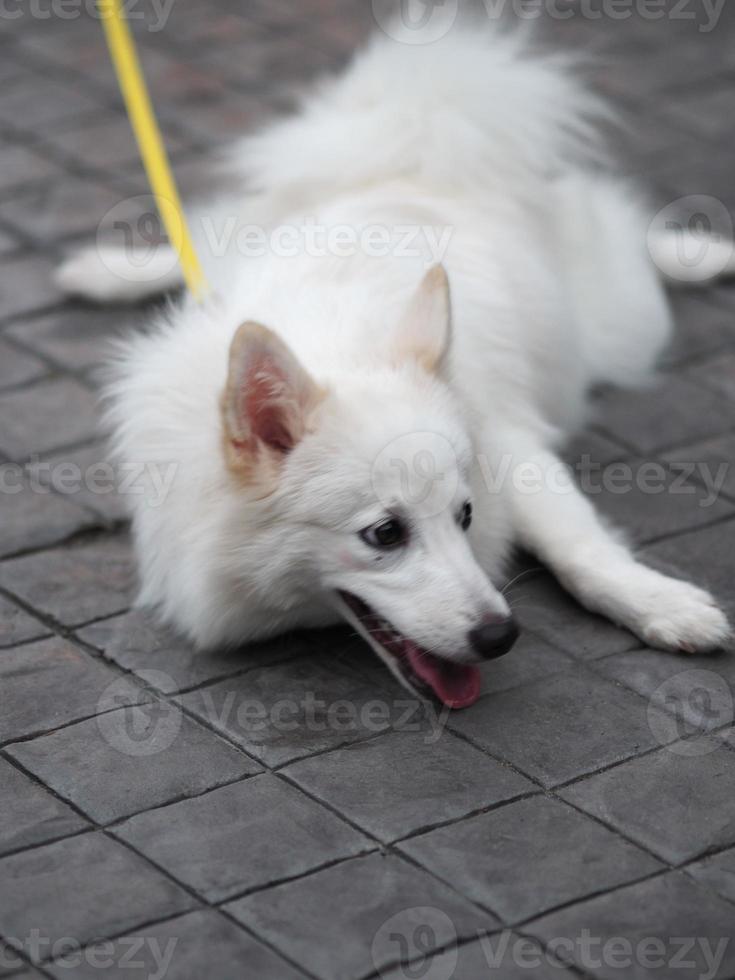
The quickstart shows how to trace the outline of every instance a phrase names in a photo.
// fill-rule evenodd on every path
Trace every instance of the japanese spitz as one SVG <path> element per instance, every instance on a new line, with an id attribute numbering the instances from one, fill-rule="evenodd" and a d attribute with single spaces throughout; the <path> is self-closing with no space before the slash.
<path id="1" fill-rule="evenodd" d="M 203 305 L 185 295 L 127 343 L 108 393 L 117 457 L 144 470 L 175 463 L 175 479 L 160 507 L 131 496 L 142 599 L 202 647 L 243 643 L 297 627 L 323 626 L 345 617 L 407 687 L 456 708 L 470 705 L 480 694 L 479 663 L 507 652 L 518 633 L 501 587 L 504 563 L 514 542 L 536 555 L 583 605 L 628 628 L 653 647 L 698 652 L 719 646 L 729 637 L 728 621 L 707 592 L 644 566 L 595 512 L 555 453 L 584 417 L 588 390 L 600 381 L 628 385 L 645 378 L 670 334 L 668 306 L 646 243 L 649 216 L 633 190 L 588 161 L 598 106 L 562 58 L 533 56 L 519 36 L 456 29 L 434 45 L 411 46 L 383 37 L 374 40 L 341 78 L 319 88 L 296 115 L 237 145 L 232 159 L 243 190 L 192 215 L 198 248 L 215 293 Z M 137 255 L 104 247 L 86 250 L 67 261 L 57 275 L 65 290 L 104 300 L 134 300 L 179 285 L 175 257 L 163 247 L 141 264 Z M 656 238 L 657 264 L 670 277 L 685 277 L 673 238 Z"/>

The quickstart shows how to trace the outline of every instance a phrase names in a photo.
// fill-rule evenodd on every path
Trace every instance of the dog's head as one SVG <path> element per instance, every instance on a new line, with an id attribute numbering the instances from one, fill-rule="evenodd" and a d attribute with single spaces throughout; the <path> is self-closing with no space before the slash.
<path id="1" fill-rule="evenodd" d="M 451 338 L 449 292 L 444 270 L 437 266 L 427 274 L 394 330 L 391 346 L 375 364 L 342 376 L 328 389 L 319 385 L 275 333 L 253 322 L 241 326 L 232 342 L 227 385 L 222 400 L 224 451 L 230 472 L 245 494 L 264 502 L 256 533 L 272 537 L 272 561 L 287 563 L 295 589 L 329 598 L 404 683 L 421 695 L 432 694 L 453 708 L 471 704 L 479 694 L 478 662 L 506 653 L 518 635 L 507 605 L 478 566 L 467 539 L 473 511 L 470 491 L 471 443 L 458 406 L 442 376 Z"/>

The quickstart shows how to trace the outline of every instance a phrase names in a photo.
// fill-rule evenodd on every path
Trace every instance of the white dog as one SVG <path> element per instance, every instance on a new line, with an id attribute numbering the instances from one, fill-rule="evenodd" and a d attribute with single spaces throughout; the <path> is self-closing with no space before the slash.
<path id="1" fill-rule="evenodd" d="M 376 39 L 341 78 L 314 94 L 299 114 L 238 145 L 234 158 L 244 192 L 201 211 L 195 221 L 199 249 L 217 297 L 201 306 L 186 296 L 127 344 L 110 390 L 116 453 L 126 463 L 147 468 L 175 463 L 176 475 L 165 502 L 156 508 L 133 496 L 133 527 L 142 583 L 141 598 L 200 645 L 239 644 L 296 627 L 322 626 L 345 616 L 404 683 L 455 708 L 471 704 L 479 694 L 478 662 L 506 652 L 517 633 L 500 587 L 504 562 L 514 541 L 538 556 L 583 605 L 628 628 L 653 647 L 687 651 L 715 649 L 731 635 L 726 618 L 705 591 L 641 565 L 578 491 L 554 451 L 584 418 L 587 391 L 597 382 L 634 383 L 645 377 L 670 334 L 668 306 L 646 247 L 647 212 L 628 186 L 584 165 L 598 107 L 559 58 L 531 57 L 519 37 L 455 30 L 437 44 L 417 47 Z M 137 299 L 179 284 L 174 257 L 164 248 L 142 269 L 123 251 L 90 248 L 58 271 L 64 289 L 99 299 Z M 660 238 L 658 264 L 679 276 L 674 240 Z"/>

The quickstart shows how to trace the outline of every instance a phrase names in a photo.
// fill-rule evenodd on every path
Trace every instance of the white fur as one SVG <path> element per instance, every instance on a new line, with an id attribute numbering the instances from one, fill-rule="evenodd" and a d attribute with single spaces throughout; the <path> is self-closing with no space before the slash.
<path id="1" fill-rule="evenodd" d="M 160 247 L 154 252 L 138 252 L 140 260 L 126 250 L 115 246 L 100 244 L 83 248 L 62 263 L 55 272 L 54 279 L 59 288 L 70 295 L 79 295 L 97 302 L 135 302 L 150 295 L 156 295 L 178 287 L 181 283 L 181 274 L 175 254 L 167 247 Z"/>
<path id="2" fill-rule="evenodd" d="M 218 298 L 201 307 L 186 296 L 125 347 L 110 393 L 116 452 L 129 464 L 178 467 L 166 502 L 156 508 L 133 496 L 133 526 L 142 583 L 141 598 L 203 645 L 244 642 L 292 627 L 329 623 L 336 617 L 335 588 L 356 592 L 408 636 L 449 658 L 466 658 L 465 632 L 480 615 L 508 611 L 498 588 L 510 544 L 518 540 L 550 565 L 581 602 L 632 629 L 650 645 L 694 650 L 715 647 L 730 634 L 726 620 L 705 592 L 643 567 L 606 529 L 577 490 L 518 493 L 509 478 L 489 493 L 478 458 L 499 471 L 509 458 L 550 472 L 558 463 L 553 450 L 583 420 L 588 389 L 597 382 L 635 383 L 647 374 L 670 333 L 669 312 L 646 246 L 647 209 L 628 185 L 585 169 L 598 103 L 578 85 L 564 59 L 531 58 L 519 37 L 454 31 L 435 44 L 414 48 L 381 38 L 370 45 L 341 79 L 318 90 L 299 115 L 239 144 L 231 159 L 242 179 L 243 193 L 202 210 L 194 222 L 202 259 Z M 286 458 L 275 492 L 260 498 L 233 479 L 224 462 L 218 400 L 225 384 L 229 345 L 239 324 L 258 320 L 280 335 L 312 378 L 328 392 L 311 431 Z M 451 285 L 454 336 L 438 378 L 408 358 L 396 359 L 396 331 L 432 258 L 427 244 L 414 257 L 275 256 L 212 255 L 205 221 L 228 218 L 272 228 L 313 219 L 322 226 L 380 226 L 425 225 L 453 232 L 443 259 Z M 61 285 L 92 296 L 140 298 L 157 289 L 154 283 L 109 280 L 111 256 L 102 263 L 87 253 L 61 268 Z M 414 532 L 409 547 L 387 556 L 372 554 L 356 533 L 383 514 L 386 493 L 409 510 Z M 415 493 L 417 453 L 424 448 L 438 470 L 432 497 Z M 471 494 L 476 516 L 468 539 L 456 525 L 456 511 Z"/>

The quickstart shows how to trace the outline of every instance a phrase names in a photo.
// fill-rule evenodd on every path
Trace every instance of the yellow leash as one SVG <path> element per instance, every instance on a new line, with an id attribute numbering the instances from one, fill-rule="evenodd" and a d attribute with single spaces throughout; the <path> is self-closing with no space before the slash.
<path id="1" fill-rule="evenodd" d="M 121 7 L 120 0 L 97 0 L 101 19 L 122 94 L 145 168 L 162 221 L 172 245 L 177 252 L 186 284 L 196 299 L 203 299 L 209 288 L 193 245 L 172 171 L 146 86 L 130 29 Z"/>

